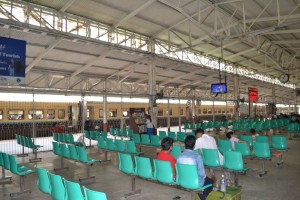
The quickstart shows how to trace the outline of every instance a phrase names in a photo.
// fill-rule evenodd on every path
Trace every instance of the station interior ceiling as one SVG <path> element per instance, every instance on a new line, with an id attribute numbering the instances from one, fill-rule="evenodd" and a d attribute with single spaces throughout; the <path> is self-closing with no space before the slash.
<path id="1" fill-rule="evenodd" d="M 155 66 L 153 71 L 156 91 L 163 92 L 165 96 L 175 98 L 193 98 L 209 100 L 235 100 L 234 75 L 239 69 L 238 84 L 240 92 L 240 98 L 244 97 L 248 99 L 248 87 L 258 88 L 260 102 L 273 102 L 272 86 L 275 90 L 276 103 L 295 104 L 297 99 L 295 89 L 300 87 L 300 0 L 176 0 L 51 0 L 47 1 L 35 0 L 28 1 L 12 1 L 31 8 L 28 15 L 34 14 L 36 5 L 47 11 L 55 11 L 65 17 L 64 13 L 86 19 L 103 24 L 107 27 L 108 42 L 75 34 L 73 30 L 83 28 L 78 25 L 68 32 L 52 29 L 43 24 L 35 16 L 35 20 L 40 22 L 40 26 L 18 21 L 12 17 L 0 18 L 0 30 L 1 36 L 27 40 L 26 73 L 26 84 L 21 86 L 9 85 L 1 85 L 0 90 L 14 92 L 29 92 L 33 91 L 40 93 L 101 95 L 105 93 L 110 95 L 143 96 L 149 94 L 149 65 Z M 225 73 L 229 93 L 215 96 L 210 93 L 211 84 L 220 82 L 218 65 L 213 68 L 204 63 L 195 63 L 169 55 L 182 51 L 182 57 L 188 52 L 192 52 L 200 56 L 205 56 L 210 59 L 228 65 L 228 71 L 221 70 L 221 82 L 225 82 Z M 133 48 L 120 44 L 136 37 L 141 38 L 147 42 L 147 50 L 141 47 Z M 279 84 L 278 77 L 283 74 L 289 74 L 289 84 Z M 124 41 L 112 42 L 117 32 L 126 34 Z M 0 13 L 8 15 L 4 5 L 10 1 L 0 1 Z M 152 48 L 157 49 L 167 47 L 163 53 L 156 53 Z M 260 76 L 270 78 L 267 80 L 254 78 Z"/>

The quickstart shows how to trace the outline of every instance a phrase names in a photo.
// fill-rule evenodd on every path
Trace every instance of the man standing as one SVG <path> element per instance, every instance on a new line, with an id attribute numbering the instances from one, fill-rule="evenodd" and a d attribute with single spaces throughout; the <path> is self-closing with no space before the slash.
<path id="1" fill-rule="evenodd" d="M 194 153 L 193 150 L 195 146 L 196 140 L 195 136 L 191 135 L 188 135 L 185 140 L 184 142 L 185 144 L 185 150 L 179 155 L 177 159 L 177 163 L 182 164 L 196 165 L 198 174 L 199 187 L 210 184 L 213 184 L 213 180 L 206 176 L 202 158 L 199 154 Z M 205 200 L 208 195 L 212 190 L 214 188 L 210 187 L 207 187 L 209 188 L 204 189 L 203 194 L 199 194 L 199 196 L 201 200 Z"/>

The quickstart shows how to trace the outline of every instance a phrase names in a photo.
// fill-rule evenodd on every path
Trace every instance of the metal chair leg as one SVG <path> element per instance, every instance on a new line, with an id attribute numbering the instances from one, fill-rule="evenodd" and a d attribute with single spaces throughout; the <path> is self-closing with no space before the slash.
<path id="1" fill-rule="evenodd" d="M 83 178 L 79 178 L 80 183 L 86 183 L 89 182 L 87 183 L 94 182 L 95 182 L 95 176 L 90 176 L 90 165 L 88 164 L 86 164 L 86 171 L 87 177 Z"/>
<path id="2" fill-rule="evenodd" d="M 31 190 L 30 189 L 26 190 L 24 190 L 24 182 L 25 176 L 20 176 L 20 190 L 19 192 L 11 193 L 10 192 L 10 197 L 13 198 L 14 198 L 20 195 L 27 194 L 31 193 Z"/>
<path id="3" fill-rule="evenodd" d="M 61 157 L 61 167 L 59 168 L 55 168 L 54 170 L 55 172 L 64 171 L 69 169 L 69 167 L 64 167 L 64 159 L 65 158 Z"/>
<path id="4" fill-rule="evenodd" d="M 135 180 L 136 180 L 135 176 L 131 176 L 131 181 L 132 191 L 129 193 L 123 195 L 123 196 L 125 199 L 130 196 L 136 195 L 141 193 L 141 189 L 137 189 L 136 191 L 136 187 Z"/>
<path id="5" fill-rule="evenodd" d="M 29 160 L 30 163 L 37 162 L 41 162 L 42 160 L 42 158 L 37 158 L 37 149 L 33 149 L 34 158 L 30 159 Z"/>
<path id="6" fill-rule="evenodd" d="M 262 160 L 262 172 L 258 175 L 261 177 L 266 174 L 267 174 L 267 171 L 265 169 L 265 160 Z"/>

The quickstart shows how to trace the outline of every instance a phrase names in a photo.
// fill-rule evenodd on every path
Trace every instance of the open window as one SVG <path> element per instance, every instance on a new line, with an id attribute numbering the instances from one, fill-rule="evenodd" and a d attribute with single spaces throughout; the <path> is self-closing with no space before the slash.
<path id="1" fill-rule="evenodd" d="M 23 120 L 24 118 L 24 110 L 9 110 L 8 113 L 8 120 Z"/>
<path id="2" fill-rule="evenodd" d="M 50 109 L 48 110 L 47 111 L 47 118 L 50 119 L 55 119 L 55 110 L 54 109 Z"/>
<path id="3" fill-rule="evenodd" d="M 44 117 L 43 110 L 34 110 L 36 111 L 32 110 L 29 110 L 28 117 L 28 119 L 43 119 Z"/>

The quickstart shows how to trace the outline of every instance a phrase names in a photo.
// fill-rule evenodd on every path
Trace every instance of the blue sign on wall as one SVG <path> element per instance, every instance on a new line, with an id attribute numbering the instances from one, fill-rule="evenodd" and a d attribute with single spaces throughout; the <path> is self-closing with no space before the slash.
<path id="1" fill-rule="evenodd" d="M 25 82 L 25 78 L 26 58 L 26 41 L 8 38 L 2 37 L 0 37 L 0 83 L 5 83 L 24 84 Z"/>

